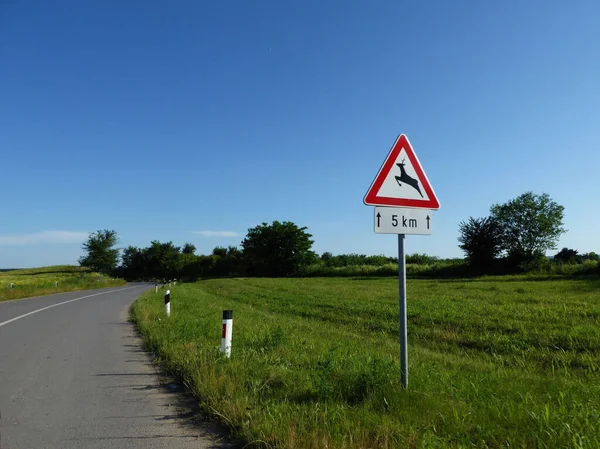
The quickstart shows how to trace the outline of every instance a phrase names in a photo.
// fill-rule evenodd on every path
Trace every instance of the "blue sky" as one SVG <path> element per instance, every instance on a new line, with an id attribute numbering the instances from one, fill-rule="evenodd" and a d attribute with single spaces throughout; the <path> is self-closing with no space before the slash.
<path id="1" fill-rule="evenodd" d="M 564 207 L 567 232 L 558 246 L 600 252 L 598 197 L 600 193 L 600 3 L 592 1 L 422 2 L 291 1 L 247 2 L 64 1 L 16 2 L 0 2 L 0 267 L 24 267 L 77 262 L 86 232 L 108 228 L 120 233 L 120 246 L 146 246 L 153 240 L 194 243 L 202 254 L 217 246 L 238 245 L 249 228 L 263 222 L 290 220 L 310 230 L 316 252 L 383 254 L 396 255 L 396 236 L 373 234 L 373 210 L 361 201 L 398 134 L 407 134 L 442 204 L 434 216 L 432 236 L 407 236 L 407 250 L 445 257 L 462 256 L 457 244 L 458 223 L 470 216 L 486 216 L 492 204 L 505 202 L 529 190 L 547 194 Z"/>

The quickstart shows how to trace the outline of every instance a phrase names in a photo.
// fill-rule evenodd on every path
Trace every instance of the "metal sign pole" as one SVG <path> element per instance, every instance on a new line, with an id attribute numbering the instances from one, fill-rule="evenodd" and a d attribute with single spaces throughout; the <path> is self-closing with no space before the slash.
<path id="1" fill-rule="evenodd" d="M 398 255 L 399 277 L 399 295 L 400 317 L 400 351 L 401 373 L 401 382 L 404 388 L 408 386 L 408 359 L 407 336 L 407 326 L 406 273 L 405 246 L 404 248 L 405 234 L 398 234 Z"/>
<path id="2" fill-rule="evenodd" d="M 398 258 L 399 288 L 401 381 L 403 387 L 406 388 L 408 384 L 407 310 L 406 283 L 405 235 L 431 235 L 431 212 L 440 208 L 439 202 L 419 161 L 406 136 L 402 133 L 397 139 L 372 183 L 363 200 L 364 204 L 375 206 L 374 215 L 375 219 L 374 228 L 375 233 L 384 234 L 398 234 Z"/>

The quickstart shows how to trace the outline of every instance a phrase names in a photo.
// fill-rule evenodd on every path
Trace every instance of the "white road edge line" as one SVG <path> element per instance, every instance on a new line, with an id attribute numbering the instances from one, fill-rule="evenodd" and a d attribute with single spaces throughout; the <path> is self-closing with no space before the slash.
<path id="1" fill-rule="evenodd" d="M 26 317 L 48 309 L 59 306 L 76 301 L 83 299 L 106 294 L 113 293 L 118 291 L 122 291 L 140 287 L 138 286 L 134 286 L 132 287 L 128 287 L 94 294 L 72 299 L 38 309 L 16 317 L 6 321 L 0 323 L 0 327 L 10 323 Z"/>

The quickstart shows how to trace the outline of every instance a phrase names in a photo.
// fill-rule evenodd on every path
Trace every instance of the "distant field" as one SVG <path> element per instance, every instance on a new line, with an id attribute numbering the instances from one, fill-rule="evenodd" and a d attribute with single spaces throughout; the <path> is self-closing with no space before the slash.
<path id="1" fill-rule="evenodd" d="M 5 271 L 0 271 L 0 300 L 14 299 L 70 291 L 98 288 L 121 285 L 126 284 L 123 280 L 110 278 L 97 273 L 91 272 L 84 268 L 75 266 L 52 266 L 48 267 Z M 58 288 L 54 285 L 58 281 Z M 15 285 L 10 289 L 11 283 Z"/>
<path id="2" fill-rule="evenodd" d="M 172 287 L 172 318 L 164 317 L 162 295 L 149 292 L 136 302 L 132 311 L 150 348 L 159 354 L 163 364 L 189 385 L 205 409 L 233 427 L 252 447 L 345 448 L 463 447 L 600 448 L 600 279 L 502 277 L 465 280 L 412 280 L 408 281 L 409 389 L 403 390 L 399 381 L 397 280 L 390 278 L 223 279 Z M 234 309 L 232 358 L 228 361 L 219 354 L 222 309 Z"/>

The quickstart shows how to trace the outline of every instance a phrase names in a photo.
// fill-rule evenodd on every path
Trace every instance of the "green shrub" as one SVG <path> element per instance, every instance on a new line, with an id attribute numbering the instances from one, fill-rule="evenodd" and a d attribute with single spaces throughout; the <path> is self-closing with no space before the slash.
<path id="1" fill-rule="evenodd" d="M 518 264 L 519 271 L 526 273 L 546 273 L 550 272 L 552 266 L 552 262 L 544 255 L 537 255 L 529 259 L 525 260 Z"/>
<path id="2" fill-rule="evenodd" d="M 424 253 L 423 254 L 415 253 L 406 256 L 406 263 L 409 264 L 425 265 L 429 265 L 433 264 L 439 260 L 439 258 L 434 256 L 430 256 Z"/>

